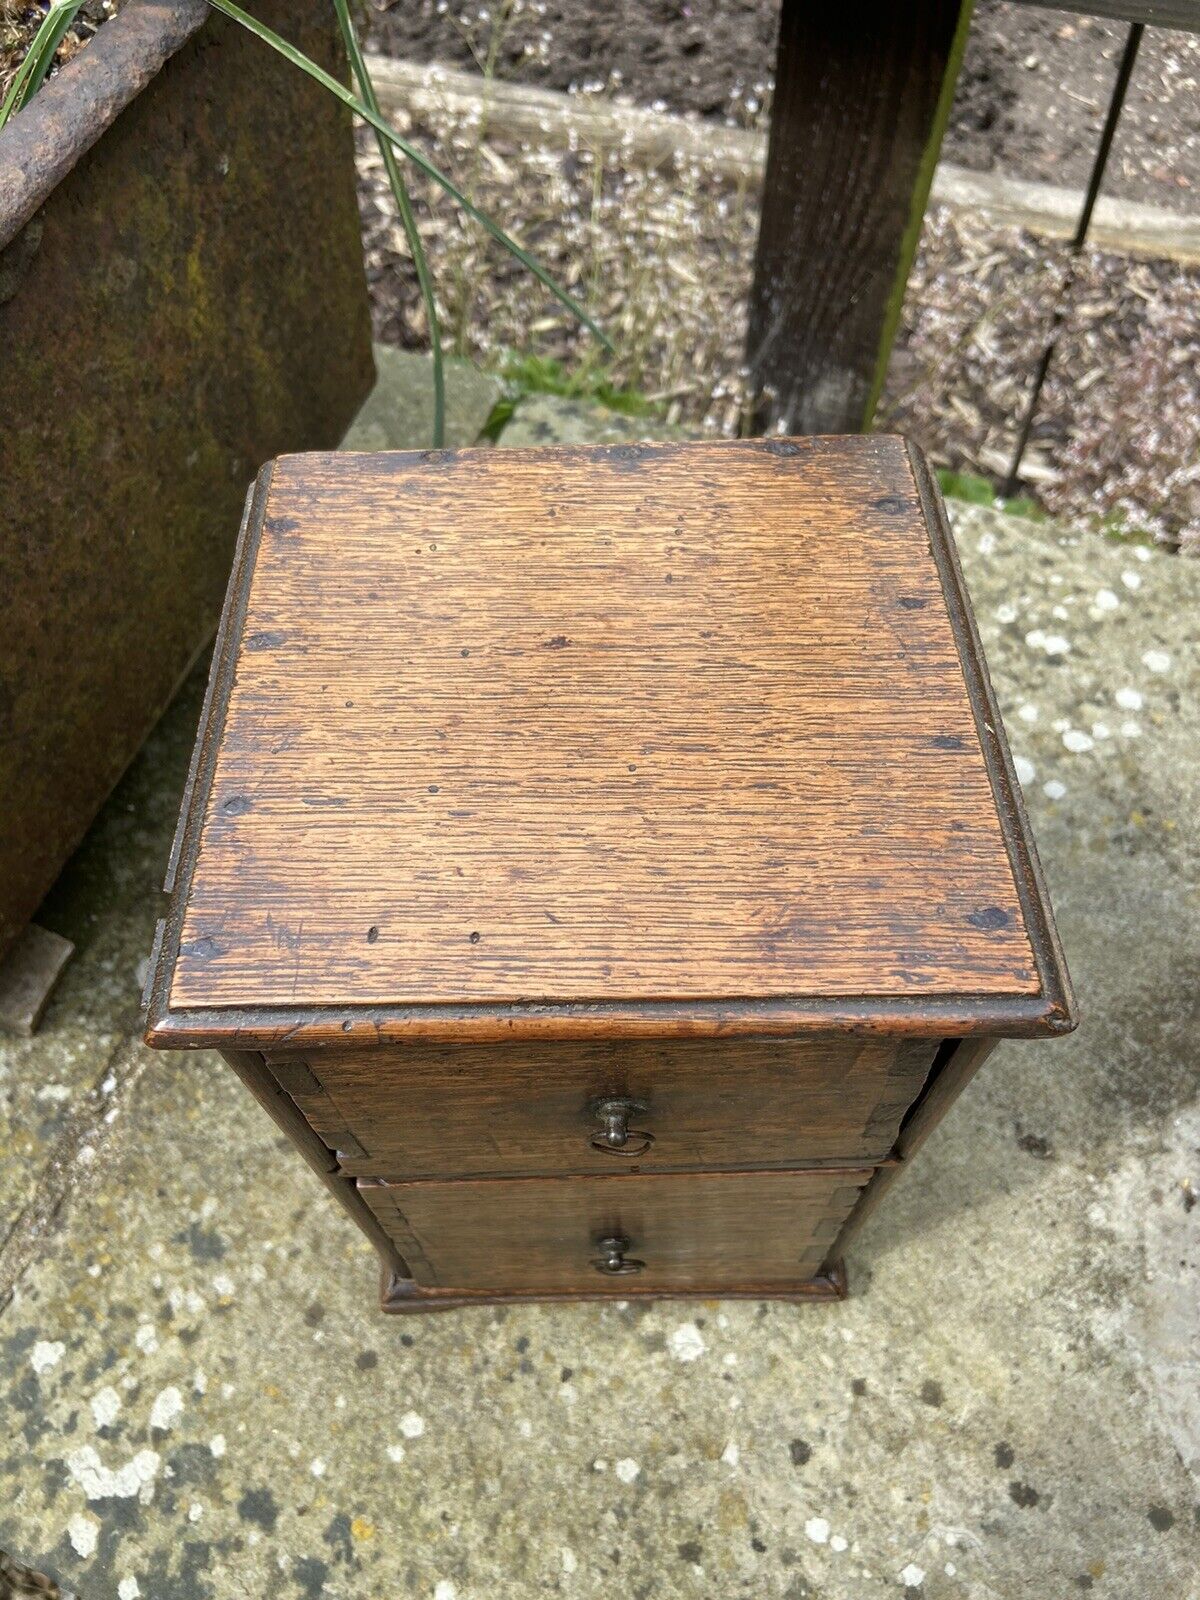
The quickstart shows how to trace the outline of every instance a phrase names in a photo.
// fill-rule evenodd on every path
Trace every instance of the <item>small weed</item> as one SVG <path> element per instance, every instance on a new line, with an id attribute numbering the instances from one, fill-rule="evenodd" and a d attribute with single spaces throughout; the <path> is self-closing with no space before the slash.
<path id="1" fill-rule="evenodd" d="M 1145 529 L 1128 524 L 1120 512 L 1114 511 L 1105 516 L 1100 524 L 1100 532 L 1110 542 L 1121 545 L 1140 545 L 1161 550 L 1164 546 L 1153 534 Z"/>
<path id="2" fill-rule="evenodd" d="M 944 495 L 949 498 L 969 503 L 988 506 L 1005 513 L 1037 522 L 1044 521 L 1046 514 L 1038 502 L 1026 494 L 1006 499 L 999 495 L 995 486 L 990 480 L 972 473 L 940 469 L 938 479 Z"/>
<path id="3" fill-rule="evenodd" d="M 572 370 L 556 359 L 529 354 L 509 354 L 502 363 L 498 371 L 504 383 L 504 392 L 493 408 L 484 430 L 484 436 L 495 441 L 511 418 L 517 406 L 526 396 L 539 393 L 591 400 L 615 412 L 634 417 L 658 417 L 662 410 L 640 391 L 616 384 L 600 369 L 589 363 Z"/>
<path id="4" fill-rule="evenodd" d="M 1004 513 L 1035 522 L 1046 522 L 1047 514 L 1042 506 L 1030 496 L 1022 495 L 1006 499 L 998 495 L 994 484 L 989 480 L 973 473 L 939 469 L 937 475 L 943 494 L 948 498 L 967 503 L 989 506 Z M 1140 545 L 1160 550 L 1164 546 L 1150 531 L 1127 522 L 1120 512 L 1112 511 L 1100 520 L 1089 519 L 1090 523 L 1104 538 L 1113 543 L 1127 546 Z"/>
<path id="5" fill-rule="evenodd" d="M 1046 520 L 1046 513 L 1035 499 L 1027 495 L 1020 495 L 999 502 L 1001 510 L 1009 514 L 1037 522 Z"/>
<path id="6" fill-rule="evenodd" d="M 973 504 L 995 506 L 997 498 L 994 485 L 986 479 L 971 473 L 940 469 L 937 475 L 943 494 L 947 497 Z"/>

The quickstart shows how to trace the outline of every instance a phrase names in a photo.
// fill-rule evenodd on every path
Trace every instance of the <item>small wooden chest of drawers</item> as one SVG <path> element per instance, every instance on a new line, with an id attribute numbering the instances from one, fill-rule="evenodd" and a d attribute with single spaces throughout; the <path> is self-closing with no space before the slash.
<path id="1" fill-rule="evenodd" d="M 925 465 L 903 440 L 868 438 L 288 457 L 266 467 L 250 495 L 170 873 L 148 996 L 147 1041 L 163 1048 L 217 1047 L 379 1249 L 390 1311 L 528 1298 L 693 1294 L 820 1298 L 844 1293 L 844 1246 L 998 1037 L 1068 1032 L 1074 1006 L 944 514 Z"/>

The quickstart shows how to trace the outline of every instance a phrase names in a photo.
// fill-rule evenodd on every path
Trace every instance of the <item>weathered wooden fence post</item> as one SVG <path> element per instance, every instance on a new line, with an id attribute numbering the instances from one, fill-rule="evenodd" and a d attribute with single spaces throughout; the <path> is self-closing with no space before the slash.
<path id="1" fill-rule="evenodd" d="M 868 427 L 880 390 L 967 34 L 972 0 L 847 0 L 819 7 L 808 0 L 782 0 L 776 84 L 746 355 L 754 382 L 764 396 L 756 419 L 759 429 L 803 433 L 855 432 Z"/>

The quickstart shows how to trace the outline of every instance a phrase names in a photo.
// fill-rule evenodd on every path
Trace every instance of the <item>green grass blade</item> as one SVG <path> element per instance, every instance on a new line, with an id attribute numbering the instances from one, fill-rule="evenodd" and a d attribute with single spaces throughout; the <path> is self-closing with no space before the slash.
<path id="1" fill-rule="evenodd" d="M 444 366 L 440 328 L 431 275 L 408 192 L 391 143 L 376 131 L 375 138 L 400 215 L 416 270 L 430 333 L 434 389 L 433 447 L 440 449 L 445 445 L 445 399 Z M 380 115 L 380 106 L 359 43 L 347 0 L 333 0 L 349 60 L 363 100 L 373 112 Z"/>
<path id="2" fill-rule="evenodd" d="M 607 337 L 584 309 L 567 291 L 560 287 L 540 264 L 488 216 L 477 208 L 462 191 L 415 146 L 398 134 L 384 119 L 315 62 L 230 0 L 207 0 L 211 6 L 245 28 L 321 85 L 370 125 L 455 200 L 457 204 L 538 279 L 558 301 L 612 353 L 613 348 Z"/>
<path id="3" fill-rule="evenodd" d="M 82 6 L 84 0 L 53 0 L 0 106 L 0 129 L 25 105 L 41 86 L 50 70 L 59 47 Z"/>
<path id="4" fill-rule="evenodd" d="M 30 77 L 34 62 L 34 52 L 37 43 L 36 39 L 15 73 L 8 90 L 0 106 L 0 129 L 4 126 L 23 102 L 25 87 Z M 42 25 L 43 30 L 50 19 L 46 18 Z"/>

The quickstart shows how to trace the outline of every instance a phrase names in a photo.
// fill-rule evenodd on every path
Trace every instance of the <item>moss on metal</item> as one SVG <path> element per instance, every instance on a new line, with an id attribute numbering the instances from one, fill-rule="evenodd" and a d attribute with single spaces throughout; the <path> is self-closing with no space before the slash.
<path id="1" fill-rule="evenodd" d="M 215 627 L 247 483 L 263 460 L 279 452 L 335 445 L 372 382 L 368 311 L 358 227 L 349 117 L 319 88 L 224 19 L 213 18 L 171 58 L 104 132 L 0 257 L 0 414 L 4 419 L 4 488 L 0 527 L 0 953 L 24 924 Z M 343 71 L 332 13 L 323 0 L 287 5 L 275 0 L 260 12 L 331 70 Z"/>

